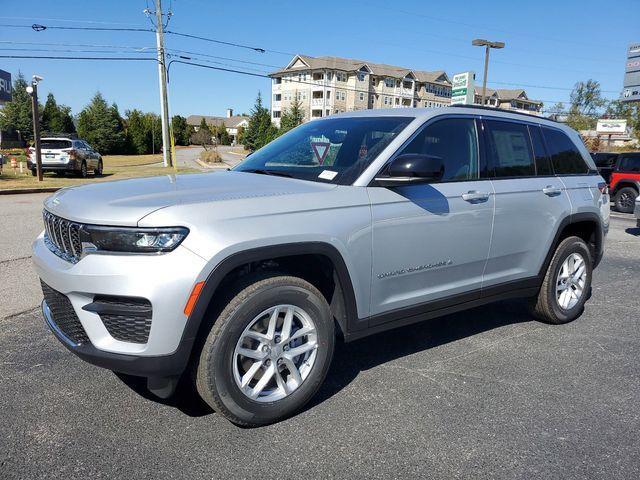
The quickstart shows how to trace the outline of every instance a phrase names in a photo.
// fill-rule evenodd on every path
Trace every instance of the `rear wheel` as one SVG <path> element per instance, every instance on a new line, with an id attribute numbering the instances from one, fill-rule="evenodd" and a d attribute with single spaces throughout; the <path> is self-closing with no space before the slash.
<path id="1" fill-rule="evenodd" d="M 638 195 L 638 193 L 634 188 L 630 187 L 622 187 L 616 194 L 614 202 L 616 210 L 623 213 L 633 213 L 634 208 L 635 200 Z"/>
<path id="2" fill-rule="evenodd" d="M 37 170 L 35 169 L 31 169 L 31 173 L 33 177 L 34 175 L 34 177 L 37 176 Z"/>
<path id="3" fill-rule="evenodd" d="M 99 160 L 97 167 L 94 170 L 94 175 L 97 176 L 101 176 L 103 171 L 103 165 L 102 160 Z"/>
<path id="4" fill-rule="evenodd" d="M 236 295 L 218 317 L 203 346 L 196 372 L 196 386 L 201 396 L 211 407 L 234 423 L 245 426 L 256 426 L 274 423 L 287 417 L 299 410 L 313 397 L 326 376 L 333 354 L 335 338 L 333 320 L 326 300 L 314 286 L 299 278 L 287 276 L 274 276 L 254 283 Z"/>
<path id="5" fill-rule="evenodd" d="M 548 268 L 541 288 L 537 296 L 532 299 L 531 309 L 534 316 L 540 320 L 548 323 L 557 324 L 567 323 L 575 319 L 583 312 L 584 304 L 590 295 L 592 272 L 592 261 L 589 249 L 585 242 L 581 238 L 572 236 L 565 239 L 559 244 Z"/>
<path id="6" fill-rule="evenodd" d="M 86 162 L 84 160 L 81 165 L 81 168 L 79 173 L 82 178 L 86 178 L 88 174 Z"/>

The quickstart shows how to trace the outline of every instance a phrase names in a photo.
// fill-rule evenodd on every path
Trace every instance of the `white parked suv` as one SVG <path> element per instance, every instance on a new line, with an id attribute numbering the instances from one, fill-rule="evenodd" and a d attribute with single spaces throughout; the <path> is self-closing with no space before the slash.
<path id="1" fill-rule="evenodd" d="M 33 244 L 33 257 L 44 291 L 43 312 L 48 326 L 66 347 L 88 362 L 122 373 L 147 377 L 150 391 L 165 397 L 172 394 L 180 377 L 191 378 L 202 398 L 231 421 L 248 427 L 277 421 L 299 410 L 318 390 L 330 366 L 337 334 L 348 340 L 503 299 L 521 297 L 530 299 L 532 316 L 548 323 L 566 323 L 580 316 L 591 291 L 592 271 L 601 260 L 610 217 L 607 187 L 576 132 L 557 122 L 488 108 L 451 108 L 437 109 L 399 109 L 350 112 L 303 124 L 251 155 L 232 171 L 126 180 L 63 189 L 45 201 L 44 231 Z"/>
<path id="2" fill-rule="evenodd" d="M 103 163 L 101 155 L 96 151 L 84 140 L 65 137 L 46 137 L 41 139 L 41 155 L 42 169 L 44 172 L 51 171 L 61 174 L 68 172 L 73 173 L 82 177 L 86 177 L 90 171 L 97 175 L 102 175 Z M 28 167 L 31 171 L 33 176 L 37 175 L 36 168 L 36 155 L 35 148 L 31 147 L 29 150 Z"/>

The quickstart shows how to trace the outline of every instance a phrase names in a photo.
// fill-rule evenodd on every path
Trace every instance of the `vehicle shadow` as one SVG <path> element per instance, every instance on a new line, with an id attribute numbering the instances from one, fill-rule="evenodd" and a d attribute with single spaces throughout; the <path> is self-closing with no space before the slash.
<path id="1" fill-rule="evenodd" d="M 628 234 L 635 236 L 640 236 L 640 227 L 632 227 L 634 228 L 629 228 L 625 229 L 625 232 Z"/>
<path id="2" fill-rule="evenodd" d="M 349 343 L 338 340 L 331 368 L 325 381 L 319 391 L 304 410 L 310 409 L 335 395 L 351 383 L 360 373 L 401 357 L 443 345 L 490 330 L 512 324 L 531 321 L 531 317 L 526 308 L 525 302 L 521 300 L 511 300 L 492 304 L 399 328 Z M 117 377 L 137 394 L 151 401 L 176 408 L 188 416 L 197 417 L 208 415 L 215 412 L 199 397 L 187 374 L 182 378 L 176 394 L 168 399 L 160 399 L 146 389 L 146 379 L 117 373 Z"/>
<path id="3" fill-rule="evenodd" d="M 495 303 L 458 313 L 432 319 L 371 336 L 351 343 L 338 342 L 331 368 L 323 385 L 318 393 L 306 408 L 312 408 L 338 393 L 353 381 L 360 373 L 399 358 L 446 344 L 490 330 L 513 324 L 533 321 L 524 300 L 509 300 Z"/>

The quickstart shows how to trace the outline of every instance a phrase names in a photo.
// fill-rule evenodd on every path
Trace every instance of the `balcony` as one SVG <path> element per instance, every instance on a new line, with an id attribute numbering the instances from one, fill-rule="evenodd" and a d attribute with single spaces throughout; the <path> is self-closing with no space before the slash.
<path id="1" fill-rule="evenodd" d="M 311 101 L 311 106 L 314 107 L 321 107 L 325 105 L 325 99 L 323 98 L 312 98 Z"/>

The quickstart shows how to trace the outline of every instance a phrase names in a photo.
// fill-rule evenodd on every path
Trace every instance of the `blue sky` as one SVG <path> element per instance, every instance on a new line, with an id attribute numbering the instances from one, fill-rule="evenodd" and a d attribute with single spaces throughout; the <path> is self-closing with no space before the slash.
<path id="1" fill-rule="evenodd" d="M 542 99 L 549 108 L 556 101 L 567 101 L 574 82 L 591 78 L 600 81 L 606 98 L 616 98 L 621 90 L 626 49 L 630 43 L 640 41 L 640 4 L 639 0 L 595 1 L 515 1 L 453 2 L 406 0 L 399 2 L 376 0 L 309 1 L 299 0 L 241 1 L 163 0 L 165 10 L 170 6 L 173 12 L 169 30 L 262 47 L 277 52 L 258 53 L 244 49 L 167 35 L 166 48 L 196 52 L 205 58 L 245 71 L 271 71 L 288 63 L 292 53 L 343 56 L 423 70 L 445 70 L 450 74 L 473 69 L 481 82 L 483 50 L 469 44 L 477 37 L 506 42 L 506 49 L 492 52 L 488 86 L 496 88 L 525 88 L 531 98 Z M 75 115 L 98 90 L 122 111 L 132 108 L 159 112 L 157 69 L 154 62 L 104 62 L 10 59 L 0 58 L 0 69 L 44 76 L 40 95 L 53 91 L 59 103 L 70 105 Z M 170 67 L 170 106 L 172 114 L 223 114 L 226 107 L 233 107 L 236 112 L 249 112 L 258 90 L 270 97 L 269 80 L 175 64 Z M 76 1 L 72 0 L 12 2 L 12 7 L 0 13 L 0 24 L 27 25 L 35 24 L 72 26 L 151 27 L 142 10 L 148 5 L 145 0 Z M 128 56 L 152 57 L 156 39 L 152 33 L 51 30 L 36 33 L 30 29 L 0 27 L 0 55 L 63 55 L 96 56 L 94 52 L 49 52 L 6 49 L 91 50 L 131 51 L 128 47 L 152 47 L 148 54 L 132 53 Z M 48 45 L 43 44 L 115 45 L 119 48 Z M 215 60 L 202 54 L 228 58 Z"/>

